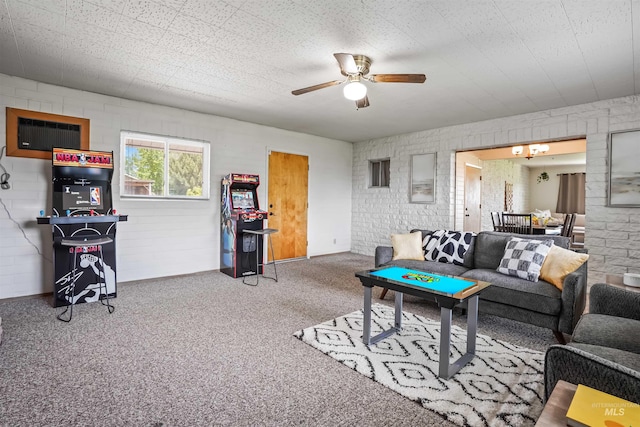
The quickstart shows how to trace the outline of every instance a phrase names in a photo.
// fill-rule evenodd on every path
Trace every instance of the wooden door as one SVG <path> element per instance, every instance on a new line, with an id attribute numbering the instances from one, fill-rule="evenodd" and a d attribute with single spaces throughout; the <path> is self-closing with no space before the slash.
<path id="1" fill-rule="evenodd" d="M 465 203 L 464 207 L 465 211 L 464 215 L 464 231 L 480 232 L 481 226 L 481 169 L 467 165 L 465 168 L 465 192 L 464 197 Z"/>
<path id="2" fill-rule="evenodd" d="M 269 156 L 268 201 L 267 212 L 269 210 L 268 227 L 278 229 L 279 233 L 270 234 L 273 244 L 275 260 L 307 257 L 307 220 L 308 198 L 308 157 L 300 155 L 271 151 Z M 267 260 L 272 260 L 270 251 Z"/>

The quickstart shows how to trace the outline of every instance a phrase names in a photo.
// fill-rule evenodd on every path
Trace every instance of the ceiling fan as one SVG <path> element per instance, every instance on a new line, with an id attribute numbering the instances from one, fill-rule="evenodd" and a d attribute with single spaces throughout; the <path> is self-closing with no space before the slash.
<path id="1" fill-rule="evenodd" d="M 372 61 L 369 57 L 362 55 L 356 55 L 345 53 L 335 53 L 334 55 L 340 66 L 341 73 L 348 78 L 341 80 L 335 80 L 292 91 L 292 95 L 299 95 L 332 86 L 348 83 L 344 88 L 344 96 L 348 99 L 355 101 L 358 109 L 370 106 L 367 94 L 367 87 L 361 82 L 364 80 L 374 83 L 423 83 L 426 79 L 425 74 L 376 74 L 368 75 Z"/>

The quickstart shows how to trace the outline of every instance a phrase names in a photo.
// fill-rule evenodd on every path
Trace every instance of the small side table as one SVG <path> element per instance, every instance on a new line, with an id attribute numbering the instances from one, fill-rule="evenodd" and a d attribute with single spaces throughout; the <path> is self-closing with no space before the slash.
<path id="1" fill-rule="evenodd" d="M 577 389 L 576 385 L 560 380 L 559 380 L 545 405 L 542 412 L 535 425 L 536 427 L 559 426 L 567 426 L 567 419 L 566 414 Z"/>
<path id="2" fill-rule="evenodd" d="M 613 286 L 630 291 L 635 292 L 640 292 L 640 287 L 627 286 L 623 282 L 623 275 L 617 274 L 606 274 L 605 279 L 606 284 Z"/>
<path id="3" fill-rule="evenodd" d="M 249 285 L 254 286 L 258 285 L 260 276 L 259 272 L 261 264 L 263 269 L 262 274 L 263 278 L 265 278 L 277 281 L 277 271 L 273 247 L 271 239 L 267 239 L 269 235 L 278 232 L 278 229 L 266 228 L 267 229 L 253 230 L 243 230 L 243 233 L 250 234 L 256 239 L 256 284 L 246 282 L 245 278 L 251 276 L 243 276 L 243 283 Z M 259 236 L 263 236 L 263 252 L 266 247 L 267 240 L 271 252 L 272 262 L 260 263 L 260 256 L 259 245 L 257 240 Z M 275 278 L 264 275 L 266 265 L 270 264 L 273 265 Z"/>

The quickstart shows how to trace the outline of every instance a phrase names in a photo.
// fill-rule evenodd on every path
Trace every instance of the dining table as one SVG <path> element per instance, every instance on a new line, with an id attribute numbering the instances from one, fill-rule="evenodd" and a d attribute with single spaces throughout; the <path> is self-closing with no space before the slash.
<path id="1" fill-rule="evenodd" d="M 562 229 L 562 225 L 549 225 L 543 226 L 535 225 L 531 228 L 533 228 L 533 234 L 542 235 L 561 235 Z"/>

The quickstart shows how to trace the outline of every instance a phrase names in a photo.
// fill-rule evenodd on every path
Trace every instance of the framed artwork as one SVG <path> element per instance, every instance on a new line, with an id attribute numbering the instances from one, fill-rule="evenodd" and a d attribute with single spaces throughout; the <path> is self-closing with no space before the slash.
<path id="1" fill-rule="evenodd" d="M 609 159 L 609 173 L 608 206 L 613 207 L 640 207 L 640 164 L 637 159 L 640 155 L 640 129 L 617 132 L 611 132 L 609 135 L 608 147 Z"/>
<path id="2" fill-rule="evenodd" d="M 411 155 L 410 180 L 410 203 L 435 203 L 436 165 L 436 153 L 430 153 L 426 154 Z"/>

